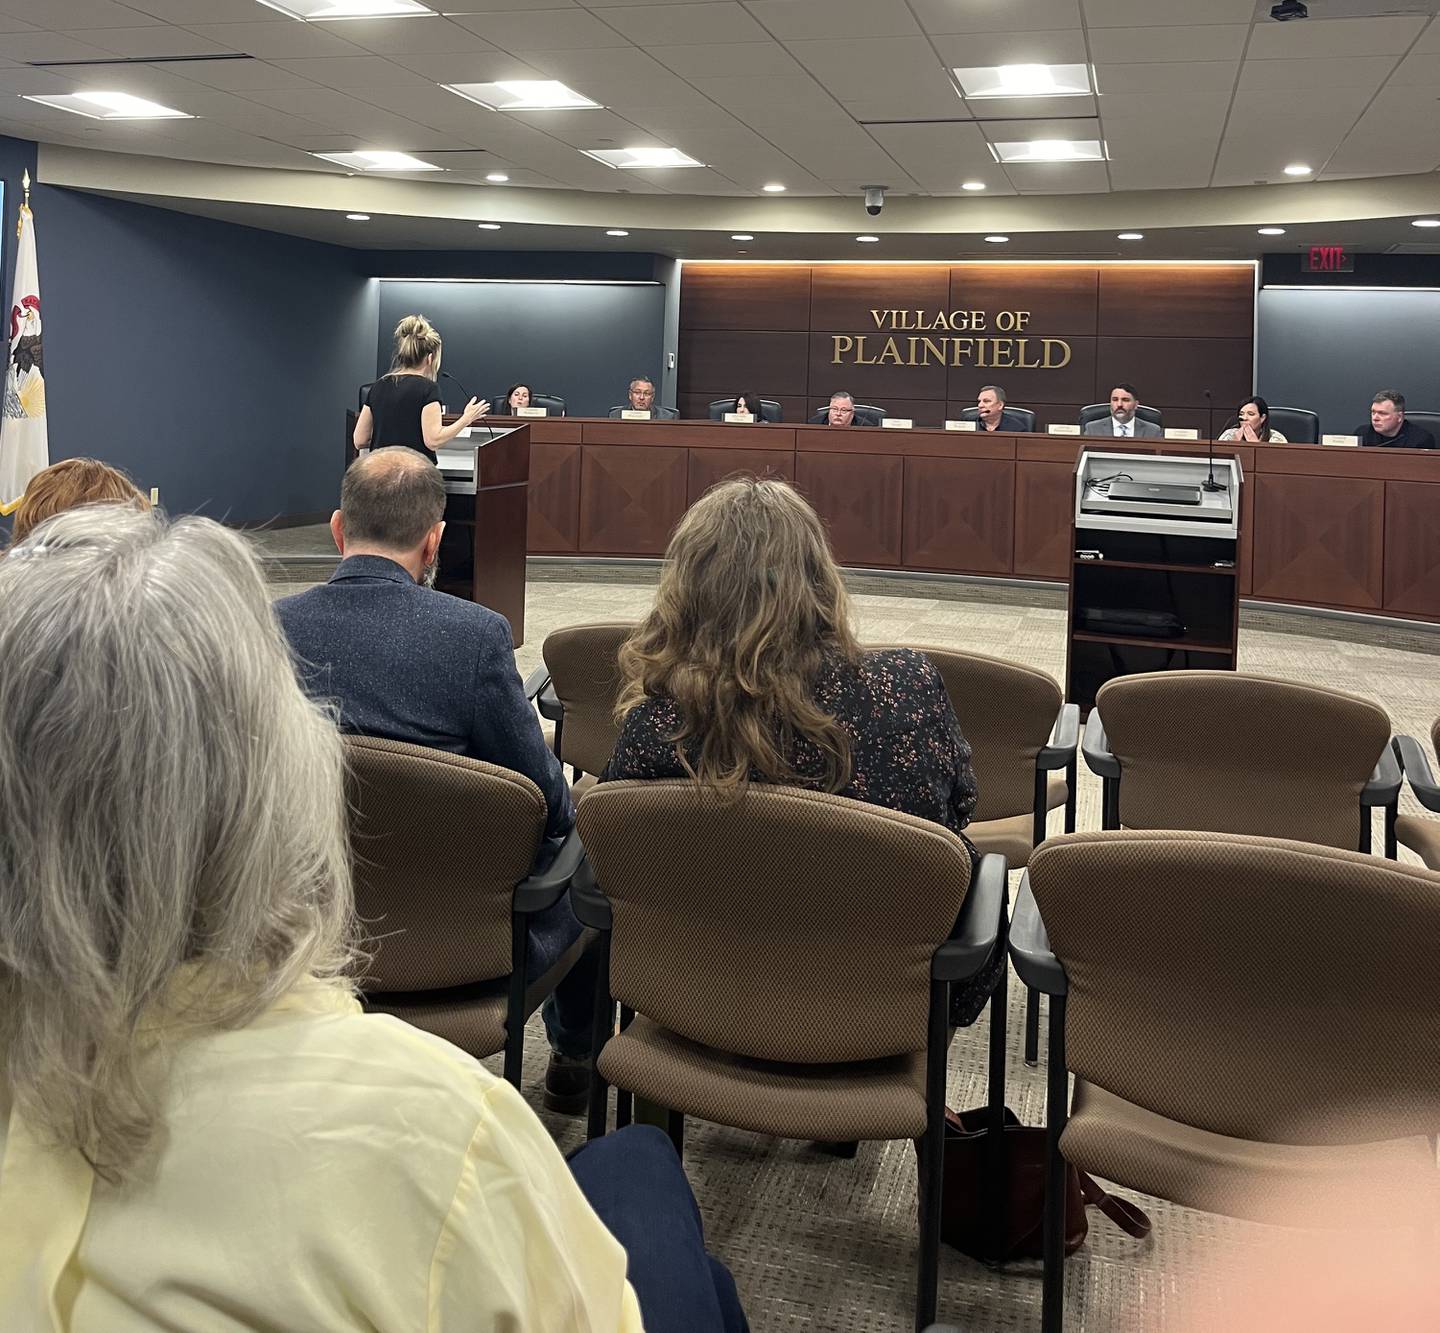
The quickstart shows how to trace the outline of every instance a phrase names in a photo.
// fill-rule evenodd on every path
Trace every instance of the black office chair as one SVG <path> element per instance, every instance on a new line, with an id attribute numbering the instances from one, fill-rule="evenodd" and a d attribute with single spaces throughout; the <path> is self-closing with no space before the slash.
<path id="1" fill-rule="evenodd" d="M 766 422 L 777 423 L 783 420 L 782 408 L 778 401 L 761 398 L 760 403 L 762 419 Z M 730 397 L 712 401 L 708 408 L 709 420 L 722 420 L 725 414 L 733 410 L 735 398 Z"/>
<path id="2" fill-rule="evenodd" d="M 886 409 L 877 406 L 855 403 L 854 424 L 865 426 L 879 426 L 887 413 Z M 828 404 L 809 417 L 809 424 L 826 424 L 828 420 Z"/>
<path id="3" fill-rule="evenodd" d="M 1004 411 L 1020 418 L 1024 421 L 1024 429 L 1033 432 L 1036 428 L 1036 413 L 1032 410 L 1010 406 L 1006 404 Z M 979 421 L 979 407 L 968 407 L 961 410 L 958 419 L 964 421 Z"/>
<path id="4" fill-rule="evenodd" d="M 530 406 L 545 408 L 548 416 L 566 416 L 566 400 L 560 397 L 531 391 Z M 506 393 L 502 391 L 491 398 L 493 409 L 491 415 L 511 415 L 511 410 L 506 400 Z"/>
<path id="5" fill-rule="evenodd" d="M 1406 420 L 1412 421 L 1428 430 L 1436 439 L 1440 441 L 1440 412 L 1420 411 L 1411 411 L 1407 410 L 1405 414 Z"/>
<path id="6" fill-rule="evenodd" d="M 1082 408 L 1079 414 L 1078 423 L 1082 431 L 1088 423 L 1109 416 L 1111 411 L 1109 402 L 1088 405 Z M 1137 418 L 1154 424 L 1163 428 L 1163 416 L 1159 410 L 1145 405 L 1137 405 L 1135 413 Z"/>
<path id="7" fill-rule="evenodd" d="M 1315 412 L 1296 408 L 1271 406 L 1268 416 L 1269 427 L 1283 434 L 1290 443 L 1318 444 L 1321 436 L 1320 418 Z"/>

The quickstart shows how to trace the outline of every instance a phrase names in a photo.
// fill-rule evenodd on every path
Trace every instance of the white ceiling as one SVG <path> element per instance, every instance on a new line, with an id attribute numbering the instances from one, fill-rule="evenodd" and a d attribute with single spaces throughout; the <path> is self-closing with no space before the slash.
<path id="1" fill-rule="evenodd" d="M 300 23 L 254 0 L 0 0 L 0 132 L 58 145 L 215 164 L 346 175 L 310 154 L 372 148 L 408 151 L 446 168 L 414 179 L 471 189 L 493 170 L 511 176 L 500 194 L 543 201 L 542 191 L 715 198 L 717 207 L 758 198 L 764 182 L 783 181 L 787 200 L 851 197 L 867 184 L 885 184 L 895 197 L 959 197 L 962 180 L 985 181 L 984 199 L 1202 189 L 1283 183 L 1286 163 L 1309 162 L 1318 182 L 1422 175 L 1440 167 L 1440 0 L 1310 0 L 1311 19 L 1283 24 L 1268 19 L 1269 0 L 570 0 L 425 0 L 442 12 L 429 17 Z M 950 67 L 1035 62 L 1092 64 L 1098 97 L 963 101 L 950 78 Z M 440 83 L 555 78 L 602 103 L 605 110 L 496 113 L 444 91 Z M 104 89 L 147 97 L 194 115 L 194 120 L 100 123 L 27 101 L 21 95 Z M 997 165 L 990 142 L 1045 137 L 1103 138 L 1110 151 L 1107 163 Z M 578 150 L 660 144 L 676 147 L 707 164 L 696 170 L 615 171 Z"/>

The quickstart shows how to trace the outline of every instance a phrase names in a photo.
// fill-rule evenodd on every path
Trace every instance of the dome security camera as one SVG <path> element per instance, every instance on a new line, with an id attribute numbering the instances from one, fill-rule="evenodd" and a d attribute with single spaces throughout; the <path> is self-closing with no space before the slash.
<path id="1" fill-rule="evenodd" d="M 885 186 L 870 186 L 864 188 L 864 201 L 866 212 L 871 216 L 879 215 L 884 205 L 885 197 Z"/>
<path id="2" fill-rule="evenodd" d="M 1282 22 L 1308 18 L 1308 7 L 1300 0 L 1283 0 L 1273 5 L 1269 12 L 1271 19 Z"/>

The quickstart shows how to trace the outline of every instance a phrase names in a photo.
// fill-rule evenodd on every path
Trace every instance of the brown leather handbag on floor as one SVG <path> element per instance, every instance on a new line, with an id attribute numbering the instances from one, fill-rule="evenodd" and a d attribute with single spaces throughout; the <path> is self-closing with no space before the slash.
<path id="1" fill-rule="evenodd" d="M 981 1201 L 984 1167 L 989 1144 L 986 1130 L 988 1107 L 958 1113 L 947 1109 L 943 1173 L 941 1235 L 944 1242 L 988 1264 L 1042 1256 L 1045 1183 L 1046 1129 L 1021 1125 L 1008 1106 L 1004 1110 L 1004 1174 L 1000 1184 L 1005 1224 L 985 1217 Z M 1087 1205 L 1094 1205 L 1130 1236 L 1143 1240 L 1153 1227 L 1147 1215 L 1135 1205 L 1108 1193 L 1088 1175 L 1067 1163 L 1065 1254 L 1071 1254 L 1082 1245 L 1088 1232 Z"/>

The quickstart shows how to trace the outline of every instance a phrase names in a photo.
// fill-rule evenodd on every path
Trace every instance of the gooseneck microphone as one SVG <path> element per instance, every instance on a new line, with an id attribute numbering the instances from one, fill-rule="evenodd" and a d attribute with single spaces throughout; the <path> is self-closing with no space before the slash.
<path id="1" fill-rule="evenodd" d="M 1213 438 L 1208 441 L 1208 476 L 1201 484 L 1201 489 L 1209 493 L 1223 492 L 1227 489 L 1224 484 L 1216 481 L 1213 468 L 1214 458 L 1214 442 Z M 1202 391 L 1207 401 L 1207 434 L 1213 435 L 1213 413 L 1212 392 L 1207 388 Z"/>
<path id="2" fill-rule="evenodd" d="M 456 384 L 464 396 L 467 403 L 476 396 L 469 391 L 458 379 L 449 372 L 442 370 L 439 373 L 441 377 L 445 378 Z M 487 443 L 495 438 L 495 429 L 486 419 L 483 423 L 488 432 Z"/>

